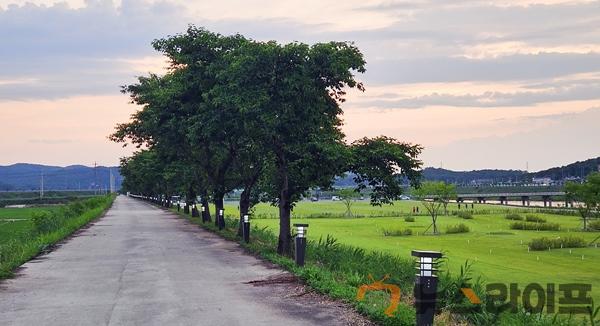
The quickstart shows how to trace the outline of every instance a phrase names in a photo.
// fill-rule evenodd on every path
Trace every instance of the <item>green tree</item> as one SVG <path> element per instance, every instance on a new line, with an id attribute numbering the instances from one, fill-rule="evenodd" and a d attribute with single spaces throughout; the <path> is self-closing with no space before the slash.
<path id="1" fill-rule="evenodd" d="M 453 184 L 442 182 L 444 183 L 440 185 L 439 193 L 438 197 L 441 202 L 444 209 L 444 214 L 448 216 L 448 212 L 447 207 L 449 203 L 451 200 L 456 198 L 456 186 Z"/>
<path id="2" fill-rule="evenodd" d="M 362 84 L 355 80 L 354 72 L 364 73 L 365 62 L 359 50 L 351 43 L 333 42 L 310 45 L 299 43 L 281 45 L 275 42 L 259 42 L 248 40 L 239 35 L 224 36 L 191 26 L 185 33 L 154 41 L 154 48 L 168 57 L 171 63 L 169 72 L 163 76 L 141 77 L 137 83 L 124 88 L 134 103 L 144 106 L 130 122 L 118 126 L 112 137 L 115 141 L 130 140 L 139 146 L 147 146 L 169 163 L 178 162 L 191 169 L 194 181 L 186 183 L 190 198 L 194 191 L 209 192 L 217 209 L 222 208 L 224 195 L 233 189 L 242 188 L 241 213 L 249 210 L 259 197 L 279 207 L 280 223 L 278 254 L 291 253 L 290 217 L 293 206 L 311 187 L 331 187 L 333 178 L 348 171 L 355 173 L 359 189 L 371 189 L 371 204 L 390 203 L 400 195 L 405 178 L 416 184 L 421 163 L 416 158 L 421 149 L 418 145 L 405 144 L 386 137 L 360 140 L 348 146 L 341 130 L 342 125 L 340 104 L 344 101 L 347 87 L 363 90 Z"/>
<path id="3" fill-rule="evenodd" d="M 220 85 L 227 85 L 229 94 L 236 94 L 230 99 L 236 101 L 236 105 L 247 117 L 246 122 L 250 127 L 246 130 L 254 130 L 253 135 L 269 160 L 266 182 L 272 186 L 266 189 L 266 198 L 279 207 L 280 225 L 278 253 L 288 255 L 291 251 L 290 217 L 293 206 L 310 187 L 329 186 L 334 176 L 342 172 L 347 152 L 342 133 L 339 104 L 343 99 L 345 86 L 363 88 L 354 78 L 352 71 L 364 72 L 364 60 L 356 47 L 346 43 L 327 43 L 310 46 L 299 43 L 280 45 L 274 42 L 263 43 L 253 42 L 244 45 L 239 53 L 230 53 L 228 71 L 222 75 L 228 80 Z"/>
<path id="4" fill-rule="evenodd" d="M 599 215 L 600 209 L 600 173 L 596 172 L 596 173 L 589 174 L 584 183 L 578 183 L 570 182 L 565 185 L 565 190 L 569 199 L 574 201 L 577 208 L 582 218 L 583 224 L 583 230 L 587 230 L 587 224 L 590 218 Z"/>
<path id="5" fill-rule="evenodd" d="M 350 153 L 347 163 L 346 170 L 354 173 L 354 180 L 357 184 L 357 191 L 370 190 L 371 205 L 378 206 L 385 204 L 391 204 L 401 196 L 403 192 L 402 184 L 407 180 L 412 186 L 417 186 L 421 175 L 420 169 L 422 164 L 418 157 L 422 150 L 422 146 L 397 141 L 394 138 L 383 136 L 372 138 L 364 138 L 357 140 L 349 147 Z"/>
<path id="6" fill-rule="evenodd" d="M 352 206 L 355 201 L 359 198 L 360 198 L 360 192 L 356 191 L 355 189 L 349 188 L 344 188 L 337 191 L 337 195 L 341 198 L 343 202 L 346 207 L 346 211 L 345 214 L 348 218 L 353 216 L 351 209 Z"/>
<path id="7" fill-rule="evenodd" d="M 448 190 L 447 185 L 443 182 L 424 182 L 418 187 L 413 190 L 413 195 L 417 197 L 421 202 L 421 203 L 433 220 L 431 226 L 433 229 L 433 234 L 439 234 L 437 226 L 437 221 L 440 210 L 444 207 L 444 196 L 447 196 Z"/>

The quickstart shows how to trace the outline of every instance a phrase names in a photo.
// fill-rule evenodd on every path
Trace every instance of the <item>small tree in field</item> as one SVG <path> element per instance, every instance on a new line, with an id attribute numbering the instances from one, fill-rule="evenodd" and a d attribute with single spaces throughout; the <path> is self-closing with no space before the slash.
<path id="1" fill-rule="evenodd" d="M 355 190 L 356 189 L 349 188 L 340 189 L 337 193 L 340 197 L 345 205 L 346 206 L 346 210 L 345 214 L 348 218 L 353 216 L 351 209 L 351 207 L 356 200 L 356 199 L 360 197 L 360 193 Z"/>
<path id="2" fill-rule="evenodd" d="M 431 217 L 432 219 L 432 225 L 429 227 L 433 227 L 433 234 L 439 234 L 437 226 L 437 220 L 440 210 L 448 203 L 444 204 L 445 200 L 444 198 L 448 198 L 448 190 L 447 185 L 443 182 L 424 182 L 417 188 L 413 190 L 414 196 L 418 197 L 421 203 Z"/>
<path id="3" fill-rule="evenodd" d="M 574 201 L 583 221 L 583 230 L 587 230 L 587 223 L 589 219 L 599 214 L 600 208 L 600 173 L 592 173 L 587 178 L 585 182 L 581 184 L 570 182 L 565 185 L 565 190 L 569 198 Z"/>
<path id="4" fill-rule="evenodd" d="M 452 199 L 456 198 L 456 189 L 455 185 L 443 182 L 441 182 L 439 186 L 439 193 L 438 197 L 441 202 L 444 209 L 444 214 L 448 216 L 448 212 L 447 207 L 449 203 Z"/>

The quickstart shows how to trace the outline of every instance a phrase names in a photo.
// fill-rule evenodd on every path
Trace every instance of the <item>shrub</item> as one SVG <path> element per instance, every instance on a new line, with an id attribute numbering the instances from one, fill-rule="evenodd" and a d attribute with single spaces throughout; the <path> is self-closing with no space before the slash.
<path id="1" fill-rule="evenodd" d="M 509 220 L 516 220 L 520 221 L 524 219 L 523 218 L 521 215 L 515 213 L 511 213 L 506 215 L 505 218 Z"/>
<path id="2" fill-rule="evenodd" d="M 510 225 L 511 230 L 512 229 L 519 230 L 527 230 L 550 231 L 556 231 L 560 230 L 560 225 L 557 223 L 542 223 L 520 222 L 515 222 Z"/>
<path id="3" fill-rule="evenodd" d="M 593 221 L 589 221 L 587 225 L 589 229 L 593 230 L 600 231 L 600 220 L 595 220 Z"/>
<path id="4" fill-rule="evenodd" d="M 527 215 L 525 220 L 529 222 L 544 223 L 546 223 L 546 219 L 533 215 Z"/>
<path id="5" fill-rule="evenodd" d="M 580 248 L 586 246 L 585 240 L 581 237 L 569 236 L 565 236 L 567 237 L 549 238 L 545 237 L 532 239 L 532 240 L 529 244 L 530 249 L 537 251 L 546 250 L 550 248 L 554 249 L 559 248 Z"/>
<path id="6" fill-rule="evenodd" d="M 459 211 L 457 214 L 458 217 L 465 219 L 473 219 L 473 214 L 471 212 L 467 211 Z"/>
<path id="7" fill-rule="evenodd" d="M 409 228 L 405 229 L 391 230 L 383 229 L 383 232 L 384 236 L 409 236 L 413 234 L 413 233 L 412 229 L 407 229 Z"/>
<path id="8" fill-rule="evenodd" d="M 415 218 L 411 216 L 408 216 L 404 218 L 404 221 L 407 222 L 415 222 Z"/>
<path id="9" fill-rule="evenodd" d="M 35 229 L 38 233 L 49 233 L 59 228 L 61 224 L 60 218 L 55 214 L 49 211 L 39 211 L 33 213 L 31 219 L 34 225 Z"/>
<path id="10" fill-rule="evenodd" d="M 468 226 L 462 223 L 459 223 L 461 224 L 447 226 L 446 231 L 446 233 L 450 234 L 463 233 L 468 233 L 470 230 Z"/>

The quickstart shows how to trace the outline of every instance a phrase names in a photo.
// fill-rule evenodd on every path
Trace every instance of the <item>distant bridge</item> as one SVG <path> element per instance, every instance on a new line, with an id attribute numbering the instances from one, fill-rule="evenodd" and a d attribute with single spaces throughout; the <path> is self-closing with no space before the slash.
<path id="1" fill-rule="evenodd" d="M 553 197 L 564 197 L 565 203 L 565 207 L 573 206 L 573 202 L 567 196 L 565 192 L 531 192 L 527 193 L 500 193 L 478 194 L 456 194 L 456 202 L 461 203 L 465 201 L 465 199 L 470 199 L 479 203 L 486 203 L 487 200 L 497 198 L 500 202 L 500 204 L 508 205 L 508 199 L 514 199 L 516 198 L 521 200 L 523 206 L 530 206 L 531 198 L 540 198 L 543 202 L 545 207 L 552 207 Z"/>

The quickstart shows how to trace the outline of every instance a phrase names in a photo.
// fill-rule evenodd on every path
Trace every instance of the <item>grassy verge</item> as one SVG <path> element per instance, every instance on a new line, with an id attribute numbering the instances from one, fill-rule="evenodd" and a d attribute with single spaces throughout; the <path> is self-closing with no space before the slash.
<path id="1" fill-rule="evenodd" d="M 36 209 L 31 212 L 31 219 L 22 222 L 18 232 L 0 238 L 0 279 L 11 277 L 15 268 L 28 261 L 42 252 L 47 250 L 54 244 L 62 240 L 88 223 L 102 215 L 111 205 L 115 196 L 102 196 L 74 202 L 64 206 L 47 209 Z"/>
<path id="2" fill-rule="evenodd" d="M 251 232 L 251 242 L 247 244 L 241 242 L 241 246 L 253 253 L 288 270 L 299 277 L 314 290 L 350 304 L 359 312 L 381 325 L 415 325 L 415 312 L 412 306 L 412 291 L 414 279 L 414 265 L 411 259 L 377 251 L 371 251 L 340 243 L 330 236 L 321 237 L 317 240 L 308 241 L 306 267 L 298 267 L 291 258 L 281 256 L 276 253 L 277 237 L 269 228 L 253 225 Z M 485 283 L 471 278 L 470 263 L 465 263 L 460 273 L 451 274 L 446 272 L 440 275 L 440 292 L 438 296 L 440 312 L 436 318 L 436 325 L 535 325 L 539 326 L 552 325 L 589 325 L 583 318 L 571 318 L 541 313 L 530 313 L 517 306 L 515 312 L 488 311 L 482 308 L 489 303 L 485 293 Z M 357 290 L 359 286 L 373 282 L 369 275 L 375 280 L 380 280 L 387 276 L 385 283 L 399 286 L 402 292 L 402 299 L 395 314 L 390 318 L 383 313 L 389 303 L 389 294 L 385 292 L 368 292 L 364 301 L 356 301 Z M 237 219 L 233 216 L 226 219 L 226 229 L 220 230 L 211 223 L 202 224 L 199 218 L 193 218 L 180 212 L 183 217 L 200 226 L 229 240 L 240 242 L 237 236 Z M 464 296 L 460 295 L 460 288 L 471 286 L 485 304 L 476 306 L 469 303 Z"/>

